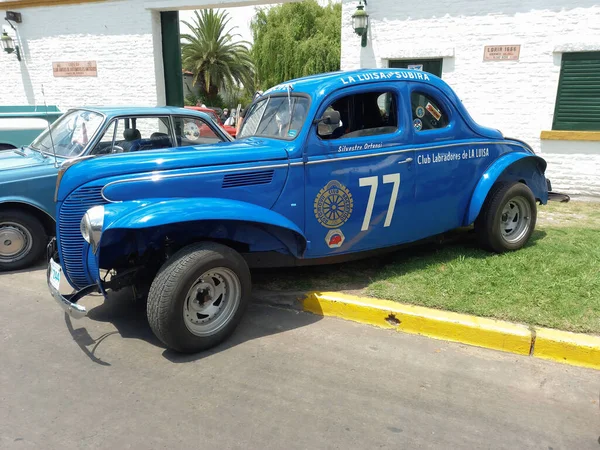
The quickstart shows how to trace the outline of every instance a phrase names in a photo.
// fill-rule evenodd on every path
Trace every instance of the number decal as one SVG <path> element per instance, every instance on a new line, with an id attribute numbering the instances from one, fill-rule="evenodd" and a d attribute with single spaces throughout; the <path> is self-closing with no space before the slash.
<path id="1" fill-rule="evenodd" d="M 364 187 L 369 186 L 370 188 L 369 196 L 363 222 L 361 227 L 361 231 L 365 231 L 369 228 L 378 187 L 378 176 L 359 178 L 359 186 Z M 388 174 L 383 176 L 383 183 L 386 184 L 393 183 L 391 196 L 384 223 L 384 227 L 389 227 L 392 221 L 400 185 L 400 173 L 395 173 L 393 174 Z"/>
<path id="2" fill-rule="evenodd" d="M 391 196 L 384 224 L 384 227 L 389 227 L 391 223 L 393 216 L 397 199 L 398 192 L 400 184 L 400 173 L 393 174 L 388 174 L 383 176 L 383 184 L 393 183 L 392 193 Z"/>
<path id="3" fill-rule="evenodd" d="M 377 190 L 378 186 L 378 179 L 377 175 L 372 177 L 359 178 L 359 187 L 371 186 L 366 210 L 361 229 L 362 232 L 368 229 L 371 218 Z"/>

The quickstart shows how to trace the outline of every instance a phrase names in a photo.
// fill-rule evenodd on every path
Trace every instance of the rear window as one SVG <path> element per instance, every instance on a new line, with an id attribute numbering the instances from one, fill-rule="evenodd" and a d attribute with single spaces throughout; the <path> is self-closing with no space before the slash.
<path id="1" fill-rule="evenodd" d="M 447 114 L 441 106 L 439 102 L 429 95 L 416 91 L 411 94 L 411 104 L 413 124 L 414 130 L 418 132 L 443 128 L 447 126 L 449 122 Z"/>

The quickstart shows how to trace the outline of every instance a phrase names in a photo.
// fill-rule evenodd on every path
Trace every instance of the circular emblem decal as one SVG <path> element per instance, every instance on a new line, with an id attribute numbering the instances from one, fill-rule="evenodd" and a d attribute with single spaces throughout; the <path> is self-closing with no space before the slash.
<path id="1" fill-rule="evenodd" d="M 348 221 L 351 215 L 353 208 L 353 199 L 349 190 L 342 184 L 335 180 L 331 180 L 325 187 L 320 190 L 315 199 L 314 206 L 314 213 L 316 218 L 320 224 L 328 228 L 338 228 Z"/>
<path id="2" fill-rule="evenodd" d="M 413 126 L 414 124 L 414 128 L 416 131 L 420 131 L 422 128 L 422 121 L 419 119 L 414 119 Z"/>
<path id="3" fill-rule="evenodd" d="M 425 108 L 422 106 L 418 106 L 415 111 L 417 117 L 419 118 L 423 118 L 425 114 Z"/>
<path id="4" fill-rule="evenodd" d="M 340 248 L 345 241 L 345 237 L 343 233 L 340 229 L 333 229 L 329 230 L 325 238 L 326 243 L 329 248 Z"/>
<path id="5" fill-rule="evenodd" d="M 195 122 L 188 121 L 184 126 L 184 134 L 185 138 L 192 141 L 196 141 L 200 136 L 200 130 L 197 124 L 193 123 Z"/>

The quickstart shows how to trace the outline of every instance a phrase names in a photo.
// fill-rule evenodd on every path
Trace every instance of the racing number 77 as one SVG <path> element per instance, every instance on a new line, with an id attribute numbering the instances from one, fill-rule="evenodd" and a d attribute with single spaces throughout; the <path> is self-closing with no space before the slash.
<path id="1" fill-rule="evenodd" d="M 371 186 L 366 210 L 361 229 L 361 231 L 369 230 L 368 229 L 371 219 L 376 196 L 378 187 L 378 176 L 359 178 L 359 187 Z M 384 224 L 384 227 L 389 227 L 392 221 L 400 183 L 400 173 L 383 175 L 383 184 L 393 183 L 392 192 Z"/>

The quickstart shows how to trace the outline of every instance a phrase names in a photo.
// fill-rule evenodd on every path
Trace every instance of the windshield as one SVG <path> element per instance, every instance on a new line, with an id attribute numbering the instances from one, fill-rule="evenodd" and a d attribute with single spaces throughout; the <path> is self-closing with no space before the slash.
<path id="1" fill-rule="evenodd" d="M 90 140 L 92 140 L 103 120 L 103 116 L 95 112 L 83 110 L 74 110 L 66 113 L 58 120 L 51 125 L 51 133 L 47 130 L 38 136 L 29 147 L 51 155 L 53 154 L 53 146 L 57 156 L 68 157 L 78 156 L 84 149 Z"/>
<path id="2" fill-rule="evenodd" d="M 253 136 L 270 137 L 287 140 L 291 140 L 295 138 L 302 128 L 307 116 L 309 101 L 307 97 L 293 96 L 278 96 L 276 97 L 268 97 L 260 100 L 253 104 L 247 114 L 243 122 L 238 138 Z"/>

